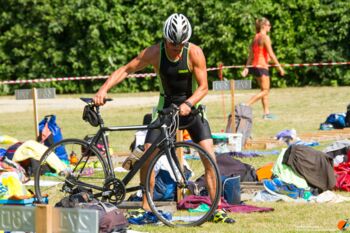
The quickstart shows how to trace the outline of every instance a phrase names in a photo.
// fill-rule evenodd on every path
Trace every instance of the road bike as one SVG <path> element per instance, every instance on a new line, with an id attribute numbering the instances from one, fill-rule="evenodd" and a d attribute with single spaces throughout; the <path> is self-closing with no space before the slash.
<path id="1" fill-rule="evenodd" d="M 172 105 L 168 108 L 158 111 L 158 118 L 149 125 L 105 126 L 99 106 L 94 105 L 92 98 L 80 98 L 85 102 L 84 115 L 91 125 L 99 127 L 96 133 L 90 140 L 72 139 L 65 139 L 49 147 L 41 158 L 39 167 L 35 173 L 35 193 L 40 203 L 48 196 L 50 204 L 54 204 L 66 196 L 82 191 L 88 191 L 96 198 L 102 201 L 107 201 L 118 206 L 127 198 L 126 194 L 140 190 L 145 194 L 151 210 L 161 222 L 169 226 L 198 226 L 205 222 L 212 216 L 218 205 L 221 194 L 221 182 L 219 172 L 215 161 L 200 145 L 190 142 L 176 142 L 175 136 L 179 126 L 179 110 L 176 105 Z M 148 130 L 160 128 L 161 134 L 156 141 L 135 163 L 130 171 L 122 175 L 114 171 L 112 156 L 109 149 L 108 136 L 109 132 Z M 168 165 L 166 170 L 172 178 L 176 193 L 174 199 L 170 202 L 163 202 L 173 204 L 171 220 L 162 215 L 164 208 L 160 201 L 155 201 L 153 196 L 154 186 L 152 180 L 159 172 L 164 161 Z M 50 157 L 62 145 L 68 154 L 75 156 L 74 163 L 70 164 L 68 169 L 54 170 L 50 164 Z M 150 161 L 145 184 L 132 184 L 132 180 L 148 158 Z M 199 212 L 195 209 L 198 205 L 198 201 L 194 200 L 196 196 L 207 196 L 211 202 L 206 212 Z M 196 181 L 208 175 L 208 171 L 211 172 L 211 187 L 199 190 L 196 185 Z M 187 204 L 193 210 L 182 209 L 178 204 L 186 198 L 188 199 Z M 194 109 L 191 114 L 200 114 L 200 109 Z"/>

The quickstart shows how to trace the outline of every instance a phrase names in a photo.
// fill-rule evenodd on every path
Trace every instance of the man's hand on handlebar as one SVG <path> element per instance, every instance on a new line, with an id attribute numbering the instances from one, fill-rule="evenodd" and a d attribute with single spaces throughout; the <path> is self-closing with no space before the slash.
<path id="1" fill-rule="evenodd" d="M 98 91 L 95 96 L 94 95 L 93 102 L 94 102 L 96 106 L 101 106 L 105 104 L 106 100 L 107 92 L 102 91 Z"/>
<path id="2" fill-rule="evenodd" d="M 179 106 L 179 115 L 182 116 L 186 116 L 190 114 L 191 113 L 191 109 L 187 104 L 183 103 Z"/>

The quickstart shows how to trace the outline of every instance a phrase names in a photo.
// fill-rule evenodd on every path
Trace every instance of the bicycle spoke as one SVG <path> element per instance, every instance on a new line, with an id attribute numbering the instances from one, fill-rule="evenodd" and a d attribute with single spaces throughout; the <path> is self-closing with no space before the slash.
<path id="1" fill-rule="evenodd" d="M 106 177 L 105 168 L 104 170 L 105 164 L 100 154 L 94 150 L 90 148 L 88 144 L 84 141 L 76 139 L 67 139 L 49 148 L 44 154 L 40 162 L 40 166 L 37 171 L 35 177 L 35 188 L 36 194 L 39 200 L 48 195 L 49 203 L 54 205 L 65 196 L 81 191 L 86 191 L 94 193 L 101 193 Z M 76 157 L 76 164 L 62 165 L 62 161 L 56 161 L 56 164 L 53 164 L 49 157 L 50 154 L 55 152 L 57 148 L 63 146 L 68 155 L 74 154 Z M 103 171 L 95 171 L 94 168 L 97 162 L 102 166 Z M 56 166 L 58 162 L 61 166 Z M 89 152 L 89 156 L 85 155 Z"/>
<path id="2" fill-rule="evenodd" d="M 181 142 L 183 143 L 176 143 L 174 150 L 179 158 L 179 162 L 184 179 L 184 181 L 176 165 L 175 171 L 169 168 L 169 163 L 165 156 L 161 153 L 155 157 L 154 161 L 151 162 L 147 175 L 146 182 L 146 193 L 148 202 L 154 214 L 165 224 L 169 226 L 196 226 L 201 224 L 208 220 L 216 209 L 220 198 L 221 188 L 219 173 L 215 163 L 207 153 L 196 144 Z M 167 198 L 159 192 L 161 186 L 157 186 L 162 183 L 156 181 L 161 179 L 168 181 L 166 191 L 162 194 L 167 193 L 170 202 L 165 206 L 161 206 L 161 202 L 157 202 L 157 198 Z M 198 198 L 208 201 L 208 206 L 198 206 Z M 155 176 L 155 187 L 151 187 L 150 183 L 152 172 Z M 175 177 L 179 177 L 179 183 L 176 183 Z M 170 219 L 167 212 L 171 212 L 172 218 Z M 169 194 L 171 188 L 175 189 Z M 173 161 L 174 165 L 177 163 Z"/>

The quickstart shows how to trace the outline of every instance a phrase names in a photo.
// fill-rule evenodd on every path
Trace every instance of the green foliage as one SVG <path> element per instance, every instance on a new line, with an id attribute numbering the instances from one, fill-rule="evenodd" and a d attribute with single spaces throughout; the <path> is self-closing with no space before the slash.
<path id="1" fill-rule="evenodd" d="M 255 32 L 254 23 L 257 17 L 265 16 L 270 20 L 273 26 L 270 34 L 275 52 L 281 63 L 304 63 L 326 61 L 349 61 L 350 55 L 349 43 L 350 39 L 350 2 L 341 0 L 280 0 L 276 1 L 268 0 L 257 1 L 249 0 L 229 1 L 189 0 L 177 1 L 155 0 L 98 0 L 94 1 L 84 0 L 3 0 L 0 6 L 0 80 L 15 80 L 54 77 L 107 75 L 133 58 L 144 48 L 162 40 L 162 25 L 167 16 L 174 12 L 181 12 L 188 16 L 193 26 L 193 36 L 191 41 L 201 46 L 206 56 L 208 67 L 216 67 L 221 62 L 226 65 L 245 64 L 248 53 L 248 47 Z M 350 72 L 347 66 L 325 68 L 315 67 L 302 68 L 300 67 L 286 68 L 287 74 L 285 78 L 278 77 L 277 73 L 272 68 L 272 85 L 277 87 L 315 85 L 350 85 Z M 96 92 L 103 81 L 81 81 L 61 82 L 35 85 L 56 87 L 59 93 Z M 114 88 L 113 92 L 141 91 L 156 90 L 159 84 L 157 79 L 151 78 L 140 79 L 132 77 Z M 230 69 L 224 72 L 224 78 L 240 79 L 240 70 Z M 0 94 L 10 94 L 17 86 L 0 86 Z M 217 73 L 213 71 L 208 73 L 210 80 L 217 79 Z M 150 66 L 141 72 L 154 72 Z"/>

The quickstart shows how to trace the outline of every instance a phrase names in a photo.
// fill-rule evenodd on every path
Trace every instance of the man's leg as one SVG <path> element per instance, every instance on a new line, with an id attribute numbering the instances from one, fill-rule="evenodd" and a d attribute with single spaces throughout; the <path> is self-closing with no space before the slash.
<path id="1" fill-rule="evenodd" d="M 202 160 L 205 167 L 205 178 L 207 186 L 211 200 L 215 199 L 215 193 L 217 186 L 215 176 L 215 172 L 210 165 L 209 161 L 207 160 Z M 219 222 L 228 223 L 233 223 L 236 221 L 235 220 L 227 216 L 227 214 L 222 210 L 221 205 L 221 199 L 219 201 L 217 212 L 216 210 L 213 217 L 212 216 L 212 221 L 219 223 Z M 203 140 L 198 143 L 201 147 L 208 152 L 210 156 L 214 159 L 215 163 L 216 163 L 215 153 L 214 152 L 213 143 L 212 139 L 206 139 L 204 140 Z M 219 198 L 221 198 L 221 194 L 220 194 Z"/>
<path id="2" fill-rule="evenodd" d="M 152 158 L 154 158 L 155 154 L 154 152 L 145 162 L 143 166 L 141 167 L 140 172 L 140 181 L 141 183 L 144 187 L 145 188 L 147 172 L 151 161 L 152 161 Z M 142 202 L 142 208 L 147 211 L 149 211 L 151 210 L 147 201 L 146 195 L 147 194 L 143 193 Z M 155 176 L 154 172 L 152 172 L 150 181 L 151 191 L 151 195 L 153 195 L 153 190 L 155 183 Z M 150 148 L 151 144 L 147 143 L 145 145 L 145 152 Z"/>
<path id="3" fill-rule="evenodd" d="M 143 192 L 142 197 L 142 209 L 137 210 L 133 216 L 132 214 L 133 221 L 138 222 L 136 223 L 141 225 L 140 221 L 144 223 L 141 224 L 155 222 L 153 221 L 157 220 L 153 217 L 149 217 L 154 215 L 150 213 L 151 209 L 147 200 L 146 194 L 147 193 Z M 158 152 L 159 150 L 156 148 L 153 152 L 147 159 L 144 163 L 140 170 L 140 182 L 142 186 L 143 184 L 144 189 L 145 189 L 147 173 L 151 162 L 154 158 Z M 147 133 L 144 146 L 145 148 L 145 153 L 149 150 L 152 145 L 153 142 L 158 138 L 160 134 L 160 130 L 149 130 Z M 153 198 L 153 192 L 155 184 L 155 174 L 156 173 L 152 172 L 150 178 L 150 194 Z"/>
<path id="4" fill-rule="evenodd" d="M 215 177 L 215 172 L 210 164 L 208 160 L 204 160 L 202 159 L 205 169 L 205 178 L 209 193 L 211 199 L 212 201 L 215 197 L 216 186 Z M 214 159 L 215 163 L 216 161 L 215 155 L 213 147 L 213 143 L 212 139 L 206 139 L 204 140 L 203 140 L 198 143 L 203 149 L 209 153 L 209 155 Z M 219 207 L 221 204 L 221 200 L 219 203 Z"/>

